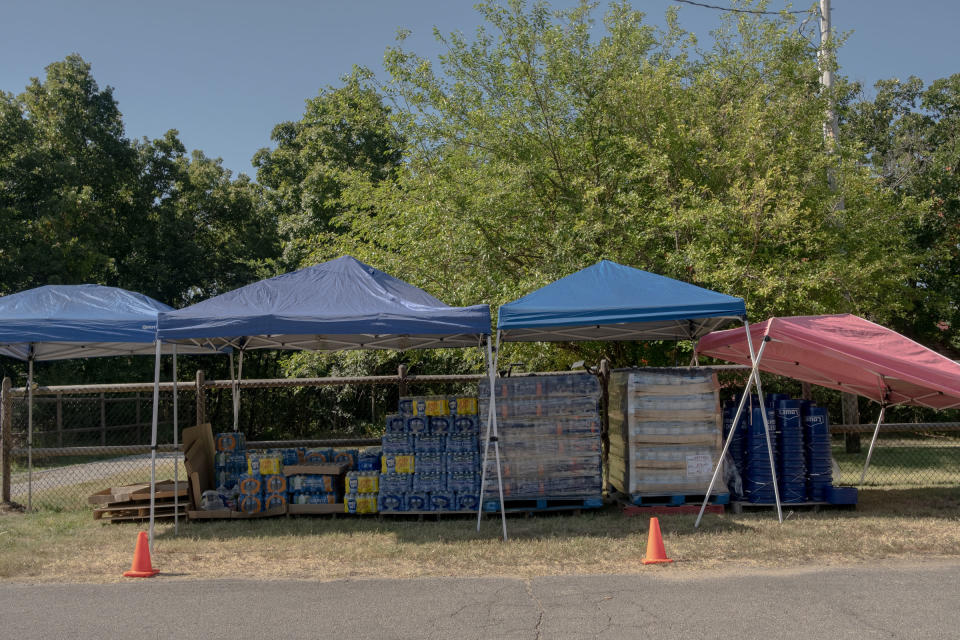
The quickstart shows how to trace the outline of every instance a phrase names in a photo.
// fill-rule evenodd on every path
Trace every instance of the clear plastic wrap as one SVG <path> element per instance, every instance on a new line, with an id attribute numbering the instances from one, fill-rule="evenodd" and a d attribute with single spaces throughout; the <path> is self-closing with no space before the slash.
<path id="1" fill-rule="evenodd" d="M 584 373 L 552 376 L 525 376 L 497 380 L 496 409 L 505 499 L 596 497 L 602 490 L 601 466 L 601 421 L 599 412 L 600 384 L 594 376 Z M 489 415 L 489 384 L 480 383 L 479 404 L 481 434 L 485 434 Z M 491 459 L 488 469 L 488 483 L 485 495 L 488 499 L 498 496 L 494 463 Z"/>
<path id="2" fill-rule="evenodd" d="M 718 393 L 719 386 L 714 372 L 709 369 L 696 370 L 631 370 L 613 372 L 609 386 L 609 412 L 610 440 L 609 463 L 611 484 L 625 494 L 704 493 L 722 449 L 722 421 Z"/>

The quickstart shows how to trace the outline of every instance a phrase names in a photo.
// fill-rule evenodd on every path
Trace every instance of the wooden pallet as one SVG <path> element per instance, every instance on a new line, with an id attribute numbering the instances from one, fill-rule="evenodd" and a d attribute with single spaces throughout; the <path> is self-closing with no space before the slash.
<path id="1" fill-rule="evenodd" d="M 335 514 L 345 514 L 345 508 L 344 503 L 329 503 L 325 504 L 288 504 L 287 509 L 287 513 L 291 515 L 312 515 Z"/>
<path id="2" fill-rule="evenodd" d="M 150 509 L 149 504 L 138 504 L 105 507 L 94 510 L 94 519 L 106 522 L 133 521 L 140 521 L 150 519 Z M 172 503 L 155 503 L 154 514 L 154 519 L 173 519 L 176 514 L 186 518 L 188 505 L 184 502 L 176 506 Z"/>
<path id="3" fill-rule="evenodd" d="M 253 519 L 275 517 L 287 514 L 288 505 L 271 509 L 251 514 L 229 510 L 215 510 L 211 511 L 201 510 L 188 510 L 187 515 L 190 520 L 232 519 Z"/>
<path id="4" fill-rule="evenodd" d="M 560 511 L 601 508 L 604 504 L 602 496 L 586 498 L 558 498 L 504 499 L 504 509 L 506 513 L 524 513 Z M 484 500 L 483 511 L 487 513 L 500 513 L 500 503 L 498 498 Z"/>
<path id="5" fill-rule="evenodd" d="M 88 497 L 88 503 L 94 505 L 108 505 L 116 503 L 124 503 L 136 501 L 150 500 L 150 483 L 141 483 L 127 486 L 109 488 L 98 492 Z M 175 497 L 175 485 L 171 479 L 156 483 L 155 490 L 155 501 Z M 186 502 L 188 494 L 188 484 L 185 479 L 180 482 L 176 492 L 178 496 L 182 498 L 181 502 Z"/>
<path id="6" fill-rule="evenodd" d="M 785 513 L 790 511 L 819 512 L 825 510 L 856 510 L 856 504 L 834 504 L 826 502 L 804 502 L 802 503 L 781 503 L 781 511 Z M 740 501 L 734 501 L 730 503 L 731 510 L 736 514 L 748 512 L 770 511 L 776 509 L 776 503 L 755 503 Z"/>
<path id="7" fill-rule="evenodd" d="M 678 505 L 674 506 L 666 505 L 655 505 L 637 506 L 626 503 L 622 503 L 622 513 L 626 516 L 641 516 L 656 515 L 699 514 L 701 506 L 697 505 Z M 708 504 L 704 513 L 712 513 L 721 515 L 725 513 L 725 505 Z"/>
<path id="8" fill-rule="evenodd" d="M 663 506 L 676 507 L 686 505 L 702 505 L 706 494 L 676 493 L 647 493 L 629 494 L 631 495 L 620 494 L 618 497 L 621 501 L 634 506 Z M 730 493 L 712 494 L 707 502 L 711 505 L 725 505 L 730 503 Z"/>
<path id="9" fill-rule="evenodd" d="M 426 517 L 434 518 L 438 520 L 444 517 L 450 517 L 452 516 L 461 518 L 465 516 L 477 517 L 477 509 L 471 510 L 420 510 L 402 511 L 392 510 L 379 512 L 374 515 L 385 516 L 408 516 L 415 517 L 419 520 L 423 520 Z"/>
<path id="10" fill-rule="evenodd" d="M 94 519 L 107 522 L 136 521 L 148 519 L 150 512 L 150 483 L 138 484 L 110 488 L 98 492 L 88 497 L 88 503 L 94 505 L 93 514 Z M 188 486 L 185 481 L 175 488 L 173 481 L 167 480 L 156 483 L 154 497 L 154 519 L 172 519 L 177 514 L 185 516 L 189 505 Z"/>

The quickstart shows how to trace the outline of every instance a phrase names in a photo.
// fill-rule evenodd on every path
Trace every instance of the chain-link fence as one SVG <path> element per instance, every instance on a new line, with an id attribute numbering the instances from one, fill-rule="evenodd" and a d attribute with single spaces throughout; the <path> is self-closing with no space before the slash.
<path id="1" fill-rule="evenodd" d="M 59 510 L 83 507 L 89 495 L 105 488 L 149 482 L 151 462 L 150 449 L 153 400 L 151 392 L 120 392 L 36 394 L 33 400 L 33 434 L 32 473 L 29 466 L 27 398 L 16 394 L 12 399 L 11 500 L 38 510 Z M 173 444 L 173 392 L 163 392 L 158 405 L 158 443 L 162 445 L 157 458 L 157 480 L 173 479 L 176 460 Z M 195 393 L 179 392 L 177 406 L 180 429 L 194 424 L 196 412 Z M 181 462 L 178 476 L 182 480 L 186 477 Z"/>
<path id="2" fill-rule="evenodd" d="M 960 486 L 960 423 L 900 424 L 883 425 L 878 436 L 863 483 L 865 487 L 906 488 Z M 859 485 L 868 453 L 874 425 L 834 425 L 833 457 L 836 464 L 834 484 Z M 849 435 L 856 436 L 851 444 Z"/>
<path id="3" fill-rule="evenodd" d="M 31 493 L 33 509 L 56 510 L 86 508 L 89 495 L 106 488 L 149 481 L 152 392 L 147 384 L 121 390 L 117 387 L 76 387 L 67 392 L 39 392 L 34 395 L 33 472 L 28 473 L 27 444 L 27 402 L 20 389 L 9 396 L 11 424 L 10 498 L 25 506 Z M 382 432 L 384 415 L 394 412 L 403 382 L 397 376 L 373 378 L 245 381 L 241 394 L 240 429 L 253 441 L 321 440 L 335 438 L 377 438 Z M 960 423 L 884 425 L 881 430 L 863 486 L 891 488 L 960 486 Z M 214 432 L 232 430 L 232 392 L 227 381 L 214 381 L 183 384 L 178 394 L 178 417 L 180 430 L 196 424 L 199 416 L 212 423 Z M 834 483 L 858 486 L 874 425 L 833 425 Z M 173 445 L 173 396 L 168 387 L 161 392 L 158 412 L 157 480 L 173 479 L 176 460 Z M 416 384 L 416 393 L 475 391 L 476 376 L 409 377 L 410 384 Z M 860 437 L 860 450 L 850 446 L 850 432 Z M 182 463 L 177 477 L 186 480 Z"/>
<path id="4" fill-rule="evenodd" d="M 23 388 L 9 392 L 11 433 L 10 500 L 37 510 L 63 510 L 87 508 L 87 498 L 95 492 L 112 487 L 149 482 L 151 462 L 150 447 L 153 402 L 151 385 L 128 384 L 34 389 L 32 473 L 29 469 L 27 401 Z M 308 379 L 245 380 L 241 384 L 238 427 L 251 442 L 312 442 L 317 446 L 334 441 L 373 442 L 382 435 L 385 414 L 395 412 L 401 391 L 415 385 L 417 393 L 476 391 L 477 375 L 449 376 L 408 376 L 403 373 L 393 376 Z M 230 381 L 204 381 L 199 375 L 200 382 L 179 383 L 177 409 L 181 443 L 183 430 L 201 421 L 210 422 L 214 432 L 233 430 L 233 392 Z M 173 479 L 175 467 L 181 480 L 187 479 L 182 463 L 173 446 L 173 393 L 165 382 L 158 406 L 157 481 Z"/>

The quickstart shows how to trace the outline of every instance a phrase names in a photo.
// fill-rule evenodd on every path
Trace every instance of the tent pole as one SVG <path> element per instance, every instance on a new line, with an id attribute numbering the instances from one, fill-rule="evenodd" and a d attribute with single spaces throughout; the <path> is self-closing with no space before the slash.
<path id="1" fill-rule="evenodd" d="M 777 480 L 773 448 L 770 437 L 770 428 L 765 405 L 760 376 L 758 370 L 755 380 L 764 428 L 771 469 L 771 475 L 779 523 L 783 522 L 781 503 L 777 484 Z M 752 362 L 756 365 L 758 361 L 756 359 L 748 323 L 744 317 L 744 325 L 747 342 Z M 769 341 L 769 336 L 764 336 L 764 342 Z"/>
<path id="2" fill-rule="evenodd" d="M 487 378 L 491 386 L 488 399 L 488 415 L 486 432 L 484 440 L 484 449 L 481 473 L 481 481 L 477 511 L 477 531 L 480 531 L 483 509 L 483 498 L 486 485 L 487 467 L 489 455 L 489 448 L 493 410 L 493 405 L 495 393 L 493 386 L 494 382 L 494 368 L 490 346 L 490 336 L 487 336 L 486 343 L 486 348 L 484 353 L 487 370 Z"/>
<path id="3" fill-rule="evenodd" d="M 28 499 L 27 512 L 32 512 L 32 459 L 33 437 L 33 388 L 34 366 L 34 346 L 32 342 L 29 346 L 28 359 L 28 377 L 27 388 L 28 406 L 27 410 L 28 414 L 28 436 L 27 440 L 28 450 Z"/>
<path id="4" fill-rule="evenodd" d="M 151 556 L 153 552 L 155 508 L 156 459 L 157 445 L 158 415 L 160 370 L 161 366 L 161 341 L 158 337 L 155 344 L 154 386 L 153 391 L 151 445 L 151 465 L 150 498 L 149 541 Z"/>
<path id="5" fill-rule="evenodd" d="M 711 495 L 722 465 L 725 460 L 734 435 L 750 395 L 750 391 L 751 387 L 754 383 L 755 376 L 759 376 L 758 366 L 767 342 L 765 340 L 761 345 L 756 358 L 736 412 L 734 418 L 732 426 L 727 438 L 710 482 L 699 513 L 693 528 L 698 528 Z"/>
<path id="6" fill-rule="evenodd" d="M 174 455 L 174 521 L 175 525 L 174 534 L 178 536 L 178 512 L 179 506 L 178 499 L 179 481 L 178 483 L 179 461 L 178 409 L 177 370 L 177 353 L 176 344 L 172 344 L 172 349 L 173 389 L 173 433 Z"/>
<path id="7" fill-rule="evenodd" d="M 235 433 L 238 430 L 237 415 L 237 386 L 235 378 L 234 358 L 232 350 L 228 353 L 231 385 L 233 414 L 233 429 Z"/>
<path id="8" fill-rule="evenodd" d="M 488 413 L 488 419 L 481 477 L 480 498 L 478 506 L 477 528 L 479 532 L 483 508 L 483 499 L 485 492 L 490 443 L 493 442 L 496 467 L 503 535 L 503 540 L 507 541 L 506 517 L 504 505 L 502 478 L 500 466 L 499 444 L 497 439 L 496 410 L 495 406 L 496 400 L 495 384 L 500 335 L 498 331 L 496 347 L 492 347 L 490 339 L 487 340 L 487 351 L 488 375 L 490 390 Z"/>
<path id="9" fill-rule="evenodd" d="M 860 485 L 862 486 L 864 482 L 866 473 L 868 469 L 872 456 L 873 451 L 877 440 L 880 426 L 883 420 L 886 406 L 885 404 L 881 404 L 881 408 L 877 422 L 875 427 L 862 472 L 860 480 Z"/>
<path id="10" fill-rule="evenodd" d="M 238 368 L 236 382 L 236 391 L 234 403 L 234 432 L 238 431 L 239 423 L 239 416 L 241 401 L 241 395 L 240 382 L 242 381 L 243 371 L 243 362 L 244 350 L 241 348 L 238 355 Z"/>
<path id="11" fill-rule="evenodd" d="M 497 414 L 495 408 L 495 396 L 493 383 L 495 382 L 495 377 L 491 379 L 491 410 L 494 451 L 497 475 L 502 526 L 503 537 L 503 541 L 508 541 L 507 531 L 501 465 L 498 434 Z M 497 331 L 496 344 L 493 351 L 491 375 L 495 376 L 499 357 L 500 331 Z"/>

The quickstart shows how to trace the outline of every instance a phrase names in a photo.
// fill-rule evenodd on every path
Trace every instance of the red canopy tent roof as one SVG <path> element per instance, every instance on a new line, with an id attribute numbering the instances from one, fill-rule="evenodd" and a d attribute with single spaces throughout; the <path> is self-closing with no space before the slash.
<path id="1" fill-rule="evenodd" d="M 769 339 L 758 365 L 760 370 L 863 396 L 884 404 L 913 404 L 939 409 L 960 407 L 960 364 L 953 361 L 887 328 L 850 314 L 775 318 L 750 326 L 751 337 L 757 350 L 765 337 Z M 750 366 L 751 361 L 744 327 L 711 333 L 701 339 L 697 346 L 697 353 Z"/>

